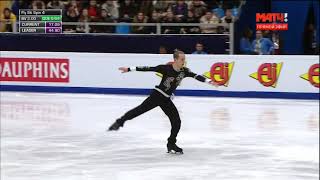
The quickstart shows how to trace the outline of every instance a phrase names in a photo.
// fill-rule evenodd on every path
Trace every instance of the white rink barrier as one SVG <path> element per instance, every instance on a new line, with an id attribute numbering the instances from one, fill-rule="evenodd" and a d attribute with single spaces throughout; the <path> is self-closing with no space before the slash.
<path id="1" fill-rule="evenodd" d="M 131 72 L 123 74 L 117 68 L 121 66 L 154 66 L 166 63 L 173 60 L 172 55 L 146 54 L 90 53 L 46 52 L 34 52 L 0 51 L 0 69 L 1 91 L 58 92 L 81 93 L 101 93 L 124 94 L 148 94 L 152 88 L 160 82 L 160 77 L 154 72 Z M 204 96 L 239 97 L 283 98 L 304 99 L 319 99 L 319 57 L 298 55 L 290 56 L 228 55 L 186 55 L 187 65 L 193 72 L 204 75 L 209 78 L 211 78 L 219 84 L 217 88 L 204 83 L 199 82 L 192 78 L 185 78 L 174 94 L 179 95 Z"/>

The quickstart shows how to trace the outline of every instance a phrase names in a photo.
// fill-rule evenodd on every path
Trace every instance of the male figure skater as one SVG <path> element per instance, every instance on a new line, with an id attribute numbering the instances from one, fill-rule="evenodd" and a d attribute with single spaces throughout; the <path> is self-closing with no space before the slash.
<path id="1" fill-rule="evenodd" d="M 143 103 L 131 110 L 126 113 L 120 118 L 115 121 L 109 128 L 109 131 L 117 130 L 124 125 L 125 121 L 130 120 L 160 105 L 160 107 L 169 118 L 171 125 L 171 133 L 168 139 L 167 147 L 168 153 L 179 153 L 183 154 L 183 149 L 176 145 L 176 138 L 178 133 L 180 129 L 181 121 L 177 109 L 173 103 L 170 97 L 184 77 L 191 77 L 196 79 L 199 81 L 208 83 L 217 87 L 215 83 L 209 79 L 191 72 L 188 68 L 184 67 L 185 61 L 185 56 L 184 52 L 176 49 L 173 55 L 175 61 L 171 64 L 164 65 L 160 65 L 153 67 L 148 67 L 144 66 L 140 67 L 121 67 L 118 69 L 124 73 L 134 71 L 154 71 L 162 74 L 163 76 L 160 85 L 155 87 L 155 88 L 147 99 Z"/>

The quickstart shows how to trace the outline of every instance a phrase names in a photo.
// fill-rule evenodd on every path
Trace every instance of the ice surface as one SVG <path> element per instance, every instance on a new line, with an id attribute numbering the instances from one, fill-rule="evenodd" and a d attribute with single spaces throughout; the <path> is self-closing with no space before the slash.
<path id="1" fill-rule="evenodd" d="M 181 155 L 166 154 L 166 140 L 170 131 L 170 125 L 169 121 L 161 109 L 157 108 L 130 121 L 119 132 L 105 132 L 106 128 L 117 118 L 130 109 L 141 103 L 146 97 L 140 96 L 77 94 L 58 94 L 1 92 L 1 180 L 165 180 L 271 180 L 293 180 L 297 179 L 306 180 L 319 178 L 319 101 L 264 99 L 213 98 L 177 97 L 174 101 L 180 113 L 182 125 L 177 144 L 183 148 L 185 154 Z"/>

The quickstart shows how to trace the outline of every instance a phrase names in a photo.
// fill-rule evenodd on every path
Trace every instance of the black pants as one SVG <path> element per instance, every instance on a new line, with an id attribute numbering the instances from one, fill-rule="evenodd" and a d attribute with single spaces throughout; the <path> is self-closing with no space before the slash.
<path id="1" fill-rule="evenodd" d="M 158 106 L 160 106 L 160 107 L 169 118 L 171 125 L 171 133 L 169 139 L 168 137 L 168 142 L 171 143 L 176 143 L 176 138 L 178 133 L 180 129 L 181 123 L 180 117 L 178 112 L 177 109 L 173 103 L 170 98 L 166 97 L 159 92 L 155 90 L 153 90 L 153 91 L 149 97 L 144 101 L 140 105 L 124 114 L 121 118 L 116 121 L 120 124 L 123 125 L 125 121 L 130 120 L 154 108 Z"/>

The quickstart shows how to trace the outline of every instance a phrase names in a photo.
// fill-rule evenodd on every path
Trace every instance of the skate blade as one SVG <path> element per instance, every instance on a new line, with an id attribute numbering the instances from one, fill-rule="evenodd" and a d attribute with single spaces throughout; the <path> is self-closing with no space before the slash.
<path id="1" fill-rule="evenodd" d="M 167 153 L 172 154 L 183 154 L 183 152 L 177 152 L 173 150 L 169 150 L 171 151 L 167 151 Z"/>

